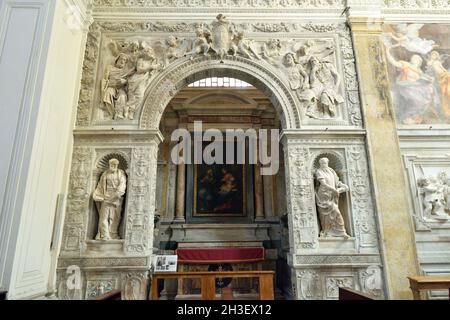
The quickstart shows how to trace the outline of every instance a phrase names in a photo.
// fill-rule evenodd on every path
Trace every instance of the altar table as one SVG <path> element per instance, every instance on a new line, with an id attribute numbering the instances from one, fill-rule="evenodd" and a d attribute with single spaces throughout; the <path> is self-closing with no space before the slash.
<path id="1" fill-rule="evenodd" d="M 201 279 L 201 292 L 202 300 L 215 300 L 216 294 L 216 278 L 259 278 L 259 300 L 274 300 L 274 289 L 273 285 L 274 271 L 228 271 L 226 272 L 186 272 L 164 273 L 154 273 L 152 282 L 151 297 L 152 300 L 158 300 L 158 280 L 163 279 Z"/>

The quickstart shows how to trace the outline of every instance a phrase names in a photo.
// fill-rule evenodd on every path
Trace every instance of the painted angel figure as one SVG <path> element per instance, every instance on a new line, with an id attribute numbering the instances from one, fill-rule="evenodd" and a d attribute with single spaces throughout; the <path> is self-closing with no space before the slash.
<path id="1" fill-rule="evenodd" d="M 432 40 L 422 39 L 419 34 L 420 29 L 425 25 L 423 24 L 398 24 L 396 27 L 398 33 L 390 34 L 391 38 L 394 40 L 408 51 L 425 55 L 438 47 L 440 47 Z"/>
<path id="2" fill-rule="evenodd" d="M 427 62 L 427 66 L 432 70 L 438 83 L 440 90 L 440 96 L 441 106 L 442 112 L 446 118 L 450 119 L 450 70 L 448 70 L 443 66 L 443 62 L 449 56 L 442 55 L 436 51 L 432 51 L 429 58 Z"/>

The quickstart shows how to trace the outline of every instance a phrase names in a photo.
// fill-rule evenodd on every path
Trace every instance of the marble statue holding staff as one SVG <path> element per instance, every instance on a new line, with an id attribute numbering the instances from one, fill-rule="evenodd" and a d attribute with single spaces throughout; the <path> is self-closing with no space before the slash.
<path id="1" fill-rule="evenodd" d="M 98 233 L 95 240 L 103 240 L 120 239 L 118 232 L 121 216 L 123 199 L 126 189 L 127 178 L 124 171 L 118 168 L 120 162 L 116 159 L 111 159 L 109 162 L 109 169 L 105 171 L 102 175 L 95 191 L 94 190 L 93 198 L 96 202 L 99 213 Z"/>
<path id="2" fill-rule="evenodd" d="M 318 182 L 318 185 L 316 189 L 316 200 L 322 229 L 321 234 L 322 237 L 343 237 L 348 238 L 349 236 L 346 231 L 343 218 L 339 208 L 339 195 L 349 191 L 349 187 L 341 182 L 340 181 L 338 176 L 334 170 L 329 167 L 329 158 L 323 158 L 319 160 L 320 168 L 316 170 L 315 176 Z"/>

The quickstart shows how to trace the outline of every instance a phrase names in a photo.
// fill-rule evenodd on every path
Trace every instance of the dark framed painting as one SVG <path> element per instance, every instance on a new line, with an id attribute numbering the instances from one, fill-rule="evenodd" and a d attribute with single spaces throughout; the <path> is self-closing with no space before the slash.
<path id="1" fill-rule="evenodd" d="M 245 165 L 240 165 L 216 164 L 210 165 L 203 164 L 199 165 L 194 165 L 194 192 L 193 217 L 240 217 L 246 216 L 246 178 Z"/>

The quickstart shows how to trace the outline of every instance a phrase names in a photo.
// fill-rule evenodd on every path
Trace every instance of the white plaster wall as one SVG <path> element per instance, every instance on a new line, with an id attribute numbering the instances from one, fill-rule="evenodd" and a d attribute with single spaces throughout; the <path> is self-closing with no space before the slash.
<path id="1" fill-rule="evenodd" d="M 32 1 L 6 1 L 1 8 L 1 17 L 9 17 L 2 26 L 1 33 L 2 56 L 0 62 L 0 76 L 2 83 L 11 83 L 6 89 L 7 103 L 2 106 L 2 115 L 9 115 L 0 119 L 2 150 L 0 180 L 5 181 L 4 177 L 8 177 L 8 183 L 0 186 L 2 205 L 2 216 L 0 216 L 1 238 L 0 247 L 3 248 L 8 242 L 7 250 L 1 252 L 3 265 L 0 266 L 3 275 L 1 285 L 9 291 L 8 299 L 29 298 L 44 295 L 52 288 L 53 277 L 58 247 L 54 246 L 52 252 L 50 248 L 58 194 L 66 192 L 69 169 L 68 165 L 72 144 L 71 134 L 73 127 L 80 82 L 82 59 L 84 49 L 85 33 L 81 28 L 76 29 L 70 14 L 70 1 L 42 0 Z M 16 152 L 22 152 L 22 157 L 9 159 L 7 157 Z M 20 184 L 10 184 L 9 179 L 19 179 Z M 22 144 L 18 144 L 17 137 L 26 136 Z M 8 205 L 11 200 L 15 200 L 14 208 Z M 40 9 L 29 8 L 30 4 L 36 5 Z M 20 163 L 21 167 L 13 170 Z M 28 49 L 29 54 L 22 53 Z M 31 84 L 31 76 L 35 82 Z"/>

